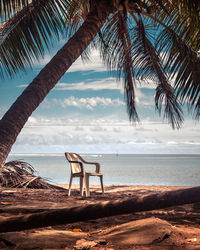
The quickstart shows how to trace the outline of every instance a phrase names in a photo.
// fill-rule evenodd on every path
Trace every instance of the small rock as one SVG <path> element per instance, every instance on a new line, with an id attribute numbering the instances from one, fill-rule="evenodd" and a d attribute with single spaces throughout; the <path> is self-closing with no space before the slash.
<path id="1" fill-rule="evenodd" d="M 3 249 L 7 247 L 7 246 L 4 242 L 0 242 L 0 249 Z"/>
<path id="2" fill-rule="evenodd" d="M 83 231 L 79 228 L 73 228 L 72 231 L 75 232 L 81 232 Z"/>
<path id="3" fill-rule="evenodd" d="M 104 239 L 101 239 L 96 241 L 99 245 L 106 245 L 107 243 L 108 242 Z"/>
<path id="4" fill-rule="evenodd" d="M 98 243 L 94 241 L 90 241 L 83 239 L 77 241 L 75 246 L 73 247 L 76 249 L 80 249 L 78 250 L 82 249 L 80 250 L 86 249 L 90 249 L 91 247 L 95 247 L 97 244 Z"/>

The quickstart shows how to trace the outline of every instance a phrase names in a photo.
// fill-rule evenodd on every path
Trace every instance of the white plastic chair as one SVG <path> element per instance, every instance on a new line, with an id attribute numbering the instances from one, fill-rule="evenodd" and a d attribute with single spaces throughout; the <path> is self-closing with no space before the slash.
<path id="1" fill-rule="evenodd" d="M 90 196 L 89 185 L 89 177 L 92 176 L 96 176 L 100 178 L 100 182 L 102 191 L 102 193 L 104 193 L 103 180 L 103 176 L 100 172 L 100 164 L 96 162 L 90 162 L 86 161 L 79 155 L 75 153 L 72 153 L 66 152 L 65 155 L 66 158 L 70 164 L 71 169 L 71 173 L 69 185 L 68 196 L 70 196 L 71 192 L 72 180 L 75 176 L 76 177 L 80 178 L 80 192 L 81 196 L 83 196 L 84 190 L 85 187 L 86 197 L 89 196 Z M 86 164 L 92 164 L 96 166 L 96 171 L 94 172 L 87 172 L 85 171 L 83 163 Z"/>

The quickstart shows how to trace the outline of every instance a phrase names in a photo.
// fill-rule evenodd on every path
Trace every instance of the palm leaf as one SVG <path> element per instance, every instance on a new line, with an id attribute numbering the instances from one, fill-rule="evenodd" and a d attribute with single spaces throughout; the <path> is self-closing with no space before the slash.
<path id="1" fill-rule="evenodd" d="M 171 0 L 171 4 L 172 4 L 178 8 L 180 14 L 183 15 L 187 15 L 194 24 L 195 22 L 195 25 L 199 25 L 200 21 L 200 5 L 199 0 Z"/>
<path id="2" fill-rule="evenodd" d="M 181 102 L 187 102 L 190 109 L 193 107 L 196 114 L 196 118 L 200 117 L 199 116 L 199 112 L 200 108 L 199 104 L 200 92 L 200 82 L 199 78 L 200 66 L 200 59 L 198 51 L 199 47 L 194 44 L 192 35 L 188 34 L 186 29 L 182 28 L 180 33 L 175 31 L 176 26 L 175 25 L 170 28 L 172 29 L 166 28 L 160 35 L 158 45 L 160 50 L 165 51 L 163 54 L 163 58 L 165 61 L 165 68 L 171 75 L 171 79 L 175 78 L 175 89 L 177 93 L 177 97 L 180 97 Z M 200 39 L 200 34 L 198 34 L 198 39 Z"/>
<path id="3" fill-rule="evenodd" d="M 196 11 L 190 5 L 194 5 L 188 1 L 171 1 L 173 4 L 166 1 L 165 7 L 170 14 L 166 16 L 162 8 L 153 15 L 143 12 L 142 14 L 152 20 L 152 23 L 158 27 L 161 32 L 157 40 L 158 51 L 161 55 L 162 62 L 164 63 L 164 71 L 167 72 L 170 77 L 170 81 L 175 81 L 175 86 L 176 97 L 179 98 L 182 103 L 187 102 L 190 109 L 194 108 L 194 113 L 197 119 L 199 118 L 200 108 L 199 103 L 200 93 L 198 76 L 200 69 L 200 59 L 198 51 L 200 50 L 200 37 L 199 24 L 197 25 L 196 21 L 198 17 L 195 18 Z M 200 8 L 195 0 L 194 2 L 196 9 Z"/>
<path id="4" fill-rule="evenodd" d="M 111 16 L 109 18 L 99 34 L 100 49 L 103 60 L 107 65 L 110 70 L 118 73 L 118 79 L 123 78 L 125 98 L 127 104 L 127 108 L 129 119 L 135 121 L 139 121 L 139 118 L 136 109 L 135 97 L 134 74 L 132 57 L 131 50 L 131 41 L 129 36 L 129 32 L 127 24 L 127 18 L 126 14 L 123 10 L 119 10 L 121 11 L 116 12 Z"/>
<path id="5" fill-rule="evenodd" d="M 131 43 L 126 20 L 127 18 L 125 10 L 124 12 L 120 12 L 118 13 L 119 19 L 119 23 L 118 28 L 120 36 L 121 44 L 122 44 L 123 52 L 122 62 L 124 74 L 124 86 L 126 97 L 127 106 L 129 117 L 129 119 L 135 121 L 139 121 L 139 118 L 136 110 L 135 99 L 134 78 L 133 64 L 131 50 Z M 123 33 L 121 32 L 124 31 Z"/>
<path id="6" fill-rule="evenodd" d="M 156 107 L 161 115 L 162 107 L 164 105 L 164 118 L 168 119 L 169 123 L 171 123 L 173 128 L 179 128 L 181 125 L 183 120 L 181 107 L 180 104 L 175 96 L 173 89 L 168 82 L 168 77 L 163 68 L 162 64 L 154 46 L 153 45 L 153 37 L 146 31 L 151 30 L 152 32 L 153 28 L 151 26 L 146 28 L 141 17 L 140 16 L 137 25 L 134 29 L 134 35 L 135 39 L 133 43 L 133 51 L 135 64 L 138 68 L 137 74 L 136 76 L 139 80 L 150 79 L 154 80 L 158 85 L 156 89 L 155 101 Z"/>
<path id="7" fill-rule="evenodd" d="M 137 77 L 138 81 L 153 79 L 157 85 L 155 100 L 156 106 L 161 115 L 162 106 L 164 105 L 164 116 L 171 123 L 173 128 L 179 128 L 183 120 L 182 115 L 181 107 L 175 96 L 172 88 L 168 82 L 168 78 L 165 73 L 156 50 L 151 42 L 153 39 L 153 35 L 149 34 L 148 35 L 146 30 L 150 31 L 151 30 L 154 35 L 155 31 L 153 25 L 147 25 L 145 28 L 141 18 L 137 19 L 135 15 L 129 16 L 129 20 L 128 23 L 123 20 L 122 11 L 112 16 L 105 26 L 100 37 L 101 42 L 102 56 L 111 70 L 117 70 L 119 77 L 124 78 L 124 86 L 129 116 L 131 118 L 136 121 L 138 118 L 135 108 L 134 82 Z M 130 29 L 131 26 L 133 26 L 133 22 L 135 22 L 134 28 Z M 130 33 L 131 37 L 128 37 Z"/>
<path id="8" fill-rule="evenodd" d="M 129 117 L 134 120 L 138 119 L 137 113 L 135 109 L 134 83 L 136 76 L 139 80 L 144 79 L 153 79 L 158 85 L 155 98 L 156 106 L 160 113 L 164 102 L 165 107 L 164 112 L 164 117 L 167 117 L 174 127 L 179 127 L 182 121 L 182 116 L 180 104 L 174 94 L 174 91 L 169 84 L 169 80 L 176 76 L 175 85 L 176 92 L 181 101 L 188 101 L 195 109 L 196 114 L 200 114 L 199 107 L 200 100 L 199 93 L 199 86 L 197 73 L 199 72 L 199 61 L 198 50 L 200 50 L 200 34 L 198 26 L 199 22 L 199 8 L 198 1 L 178 0 L 179 1 L 159 0 L 155 0 L 145 1 L 141 0 L 133 1 L 114 1 L 118 10 L 110 15 L 107 21 L 99 33 L 99 37 L 101 53 L 104 60 L 110 69 L 118 72 L 118 77 L 124 79 L 125 96 L 127 103 Z M 83 0 L 75 0 L 71 1 L 59 0 L 36 0 L 31 2 L 27 0 L 3 0 L 0 7 L 1 18 L 4 22 L 0 29 L 0 52 L 1 56 L 0 61 L 0 75 L 6 74 L 11 75 L 20 69 L 24 69 L 28 65 L 32 65 L 33 58 L 37 58 L 44 53 L 44 48 L 49 46 L 49 40 L 54 33 L 57 36 L 63 32 L 63 26 L 65 18 L 69 29 L 67 35 L 75 33 L 91 9 L 98 7 L 99 1 Z M 152 19 L 152 24 L 157 28 L 164 27 L 159 38 L 159 48 L 156 52 L 154 40 L 149 31 L 153 26 L 143 25 Z M 137 28 L 130 29 L 134 22 Z M 86 51 L 84 59 L 88 57 L 87 51 Z M 138 20 L 136 16 L 143 16 Z M 161 51 L 162 57 L 158 57 Z M 102 9 L 99 9 L 100 16 Z M 169 50 L 169 54 L 165 52 Z"/>
<path id="9" fill-rule="evenodd" d="M 2 5 L 1 12 L 4 16 L 4 22 L 0 28 L 0 66 L 1 64 L 0 76 L 7 75 L 11 75 L 20 69 L 24 69 L 28 66 L 32 66 L 33 60 L 43 54 L 45 47 L 49 48 L 49 40 L 54 33 L 58 37 L 64 30 L 64 18 L 67 12 L 69 1 L 59 0 L 51 0 L 47 1 L 39 0 L 30 2 L 28 1 L 6 1 L 4 0 Z"/>
<path id="10" fill-rule="evenodd" d="M 0 11 L 0 16 L 1 18 L 4 17 L 6 21 L 7 20 L 11 18 L 12 18 L 13 14 L 19 11 L 21 8 L 26 7 L 28 6 L 30 1 L 26 0 L 1 0 Z"/>

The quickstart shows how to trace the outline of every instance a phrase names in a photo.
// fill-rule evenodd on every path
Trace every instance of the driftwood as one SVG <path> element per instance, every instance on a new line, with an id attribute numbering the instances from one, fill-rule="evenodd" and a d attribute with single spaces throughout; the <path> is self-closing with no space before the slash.
<path id="1" fill-rule="evenodd" d="M 156 209 L 166 208 L 167 207 L 180 205 L 198 202 L 200 202 L 200 187 L 192 187 L 194 188 L 183 189 L 175 191 L 171 191 L 160 194 L 155 194 L 151 195 L 141 198 L 136 197 L 122 201 L 117 200 L 110 202 L 105 202 L 77 207 L 37 213 L 19 216 L 14 216 L 4 219 L 0 219 L 0 232 L 9 232 L 49 226 L 63 224 L 71 223 L 93 219 L 112 216 L 116 215 L 129 213 L 141 211 L 146 211 Z"/>

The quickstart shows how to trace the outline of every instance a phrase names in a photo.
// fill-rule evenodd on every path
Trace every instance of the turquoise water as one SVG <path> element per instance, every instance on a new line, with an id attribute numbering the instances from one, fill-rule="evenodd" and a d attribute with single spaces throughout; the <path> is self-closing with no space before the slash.
<path id="1" fill-rule="evenodd" d="M 86 160 L 99 162 L 101 166 L 101 171 L 104 176 L 104 184 L 111 185 L 158 185 L 181 186 L 200 186 L 200 155 L 119 155 L 108 155 L 104 154 L 102 155 L 81 155 Z M 23 155 L 10 155 L 8 160 L 22 160 L 29 163 L 38 171 L 38 175 L 49 179 L 54 183 L 65 184 L 69 184 L 70 171 L 70 167 L 63 154 L 45 154 Z M 90 182 L 92 184 L 99 184 L 99 179 L 95 177 L 91 177 Z M 92 167 L 88 164 L 87 171 L 92 171 Z M 74 183 L 78 183 L 77 179 Z"/>

